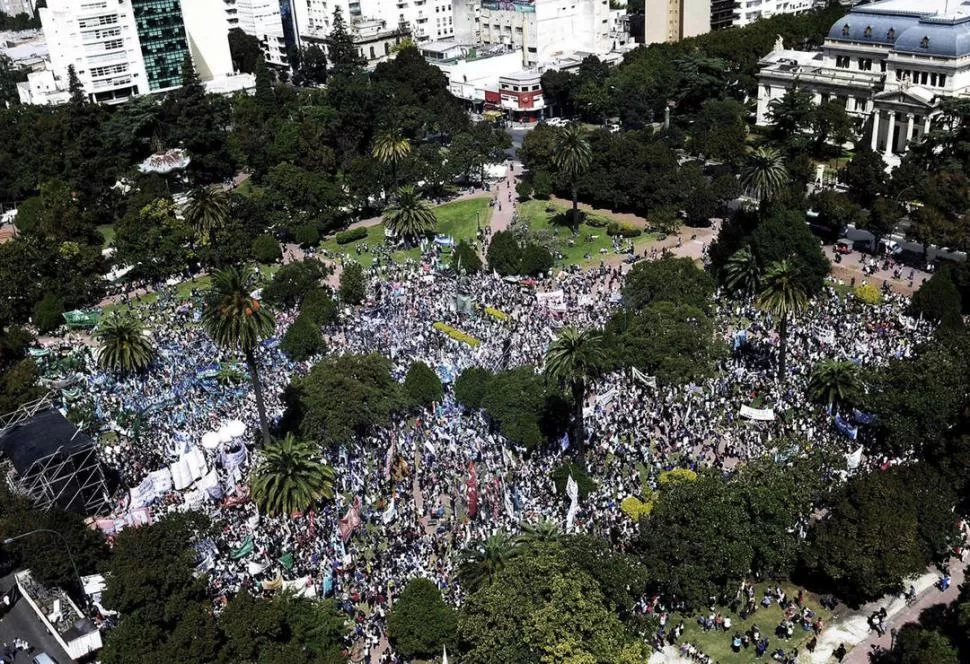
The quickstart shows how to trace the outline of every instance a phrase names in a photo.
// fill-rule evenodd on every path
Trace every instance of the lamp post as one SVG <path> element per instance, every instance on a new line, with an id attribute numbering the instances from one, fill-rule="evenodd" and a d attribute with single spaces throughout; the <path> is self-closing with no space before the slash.
<path id="1" fill-rule="evenodd" d="M 53 535 L 60 539 L 63 544 L 71 563 L 74 574 L 79 584 L 79 588 L 83 596 L 84 593 L 84 585 L 80 575 L 70 546 L 63 534 L 55 530 L 49 529 L 37 529 L 11 537 L 6 538 L 1 542 L 5 546 L 24 538 L 42 533 Z"/>
<path id="2" fill-rule="evenodd" d="M 898 632 L 897 628 L 894 627 L 890 629 L 891 640 L 890 651 L 891 652 L 894 650 L 895 640 L 897 636 Z"/>

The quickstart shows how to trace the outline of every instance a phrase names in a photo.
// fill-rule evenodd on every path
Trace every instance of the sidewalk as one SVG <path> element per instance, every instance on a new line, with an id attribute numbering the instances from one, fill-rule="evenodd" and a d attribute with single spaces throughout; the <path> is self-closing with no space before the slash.
<path id="1" fill-rule="evenodd" d="M 917 622 L 921 613 L 928 608 L 953 602 L 960 593 L 959 586 L 965 581 L 966 565 L 955 558 L 951 558 L 950 569 L 952 582 L 947 591 L 941 593 L 935 585 L 941 575 L 936 571 L 928 572 L 916 578 L 905 580 L 904 586 L 914 585 L 917 593 L 917 600 L 908 606 L 904 598 L 894 595 L 889 595 L 854 610 L 849 610 L 833 620 L 821 633 L 814 654 L 802 649 L 798 658 L 801 664 L 829 664 L 835 661 L 833 653 L 842 643 L 849 651 L 841 664 L 870 664 L 869 654 L 874 649 L 889 649 L 892 641 L 891 629 L 898 629 L 907 623 Z M 692 660 L 680 656 L 677 646 L 666 646 L 662 652 L 652 654 L 648 664 L 691 664 Z M 868 616 L 884 607 L 887 612 L 885 635 L 881 636 L 869 627 Z"/>
<path id="2" fill-rule="evenodd" d="M 831 652 L 842 642 L 848 647 L 854 645 L 842 664 L 869 664 L 869 654 L 873 648 L 889 649 L 892 642 L 891 628 L 898 629 L 907 623 L 918 621 L 920 614 L 928 608 L 953 602 L 960 593 L 959 587 L 965 580 L 966 564 L 952 557 L 950 567 L 952 582 L 947 591 L 941 592 L 935 586 L 941 575 L 936 572 L 925 574 L 913 582 L 918 594 L 918 599 L 908 607 L 902 597 L 888 596 L 879 601 L 867 604 L 849 618 L 823 632 L 818 648 L 810 661 L 814 664 L 822 664 L 830 661 Z M 867 617 L 885 605 L 888 615 L 885 634 L 880 637 L 877 632 L 869 629 Z M 844 629 L 846 638 L 839 639 Z"/>

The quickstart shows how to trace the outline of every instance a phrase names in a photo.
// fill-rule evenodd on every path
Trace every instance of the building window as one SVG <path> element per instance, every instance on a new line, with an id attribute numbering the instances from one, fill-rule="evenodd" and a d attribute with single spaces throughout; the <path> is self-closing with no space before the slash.
<path id="1" fill-rule="evenodd" d="M 935 72 L 930 74 L 930 85 L 933 86 L 937 86 L 937 75 Z"/>
<path id="2" fill-rule="evenodd" d="M 929 38 L 928 36 L 924 36 L 920 44 L 921 48 L 926 49 L 930 48 L 929 47 Z"/>
<path id="3" fill-rule="evenodd" d="M 868 58 L 859 58 L 858 63 L 859 70 L 864 71 L 871 71 L 872 67 L 872 60 Z"/>
<path id="4" fill-rule="evenodd" d="M 850 64 L 850 58 L 847 56 L 836 56 L 836 67 L 841 68 L 849 68 Z"/>
<path id="5" fill-rule="evenodd" d="M 842 29 L 842 36 L 847 38 L 850 34 L 850 28 L 849 24 L 845 24 Z"/>
<path id="6" fill-rule="evenodd" d="M 872 37 L 872 28 L 871 26 L 867 26 L 864 31 L 864 38 L 867 39 L 871 39 Z"/>
<path id="7" fill-rule="evenodd" d="M 887 71 L 887 63 L 885 60 L 881 60 L 880 63 L 880 71 L 884 73 Z"/>
<path id="8" fill-rule="evenodd" d="M 946 81 L 946 75 L 942 74 L 941 73 L 938 77 L 938 83 L 939 87 L 945 87 Z"/>
<path id="9" fill-rule="evenodd" d="M 891 43 L 895 41 L 895 38 L 896 34 L 894 28 L 890 28 L 887 33 L 887 41 Z"/>

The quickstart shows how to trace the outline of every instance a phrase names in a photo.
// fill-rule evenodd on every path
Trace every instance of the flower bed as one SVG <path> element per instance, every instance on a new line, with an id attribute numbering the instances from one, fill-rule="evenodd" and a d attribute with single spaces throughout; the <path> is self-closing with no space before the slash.
<path id="1" fill-rule="evenodd" d="M 481 341 L 468 334 L 439 321 L 433 324 L 434 328 L 444 333 L 453 339 L 466 344 L 474 348 L 481 346 Z"/>

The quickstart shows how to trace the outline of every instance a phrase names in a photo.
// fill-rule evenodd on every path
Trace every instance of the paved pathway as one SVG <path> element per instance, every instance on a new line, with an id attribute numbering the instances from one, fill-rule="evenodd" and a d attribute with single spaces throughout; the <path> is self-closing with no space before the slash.
<path id="1" fill-rule="evenodd" d="M 948 589 L 942 592 L 935 586 L 941 575 L 936 572 L 927 573 L 912 582 L 918 593 L 916 601 L 909 605 L 900 597 L 888 596 L 879 601 L 868 604 L 823 633 L 814 657 L 810 661 L 814 664 L 828 663 L 832 650 L 837 648 L 839 642 L 845 642 L 847 648 L 853 644 L 847 639 L 839 640 L 843 632 L 862 638 L 852 639 L 856 644 L 843 660 L 843 664 L 869 664 L 869 653 L 874 649 L 889 649 L 892 641 L 891 628 L 899 628 L 906 623 L 918 621 L 920 614 L 928 608 L 953 602 L 960 593 L 959 587 L 965 580 L 966 564 L 951 557 L 950 570 L 952 581 Z M 887 611 L 886 630 L 883 636 L 869 629 L 867 617 L 884 606 Z"/>

